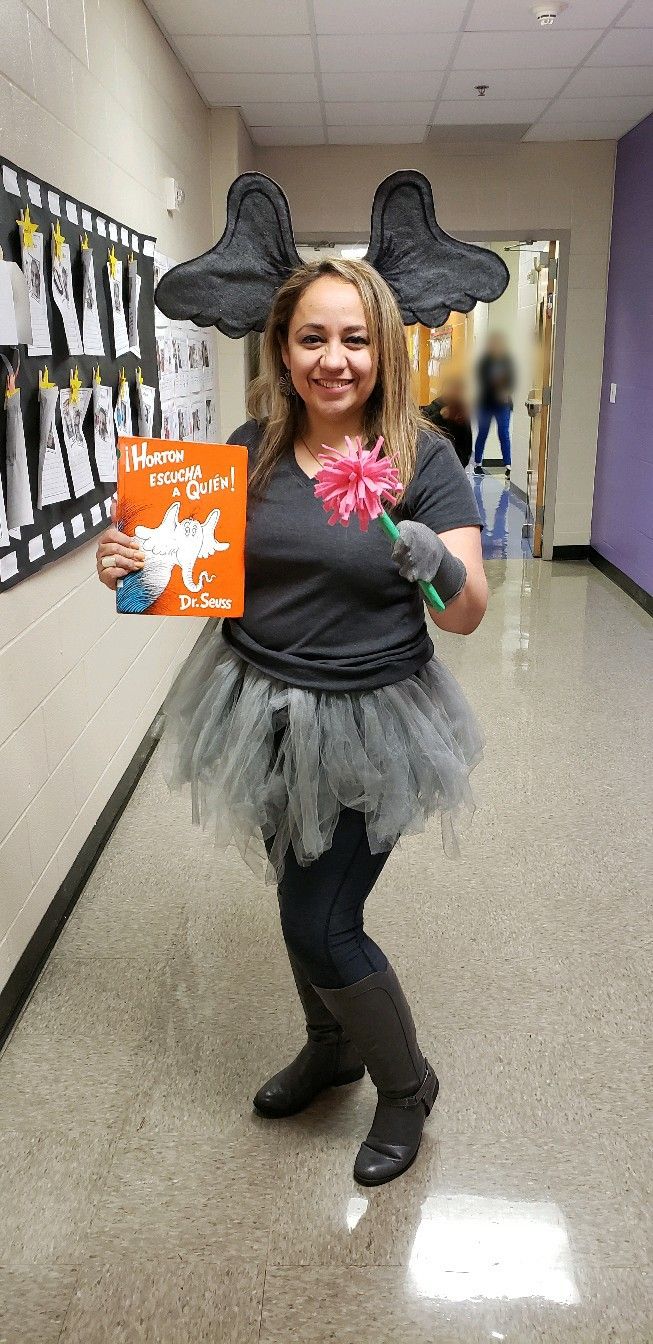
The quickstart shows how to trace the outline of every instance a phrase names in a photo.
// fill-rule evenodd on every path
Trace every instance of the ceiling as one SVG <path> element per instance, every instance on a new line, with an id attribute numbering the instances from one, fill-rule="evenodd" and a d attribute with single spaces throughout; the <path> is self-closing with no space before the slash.
<path id="1" fill-rule="evenodd" d="M 288 145 L 405 143 L 470 138 L 537 141 L 618 138 L 653 111 L 653 0 L 569 0 L 552 27 L 540 28 L 531 7 L 535 0 L 147 0 L 148 6 L 208 105 L 239 106 L 255 144 Z M 479 98 L 474 86 L 487 84 L 486 96 Z"/>

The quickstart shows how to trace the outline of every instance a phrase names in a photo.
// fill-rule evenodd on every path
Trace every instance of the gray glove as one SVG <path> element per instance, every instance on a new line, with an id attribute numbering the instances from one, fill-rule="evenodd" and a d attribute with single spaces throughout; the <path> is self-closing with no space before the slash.
<path id="1" fill-rule="evenodd" d="M 397 526 L 401 537 L 394 543 L 393 556 L 403 577 L 412 582 L 431 581 L 445 604 L 450 602 L 462 591 L 468 575 L 464 563 L 450 552 L 436 533 L 426 525 L 412 521 L 403 521 Z"/>

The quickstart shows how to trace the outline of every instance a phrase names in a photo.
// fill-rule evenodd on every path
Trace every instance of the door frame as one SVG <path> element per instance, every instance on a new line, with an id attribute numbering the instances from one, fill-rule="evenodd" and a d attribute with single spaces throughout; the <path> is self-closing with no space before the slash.
<path id="1" fill-rule="evenodd" d="M 559 466 L 561 414 L 570 248 L 570 230 L 555 228 L 531 221 L 517 227 L 455 231 L 454 236 L 463 241 L 483 243 L 498 242 L 513 242 L 533 239 L 556 240 L 558 244 L 558 271 L 556 282 L 555 324 L 552 359 L 547 455 L 544 488 L 544 517 L 542 541 L 542 560 L 552 561 L 557 486 Z M 362 238 L 360 232 L 353 233 L 337 230 L 319 233 L 304 232 L 296 241 L 300 244 L 313 245 L 325 244 L 366 245 L 370 238 Z"/>

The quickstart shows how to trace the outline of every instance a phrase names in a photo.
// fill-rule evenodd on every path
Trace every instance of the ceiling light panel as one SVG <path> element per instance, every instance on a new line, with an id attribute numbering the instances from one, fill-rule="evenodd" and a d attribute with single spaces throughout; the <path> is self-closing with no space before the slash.
<path id="1" fill-rule="evenodd" d="M 196 72 L 234 73 L 265 72 L 271 70 L 279 73 L 290 74 L 314 71 L 313 51 L 310 37 L 298 36 L 218 37 L 179 36 L 175 38 L 175 44 L 183 60 Z"/>
<path id="2" fill-rule="evenodd" d="M 306 34 L 310 31 L 305 0 L 271 0 L 230 0 L 182 0 L 150 0 L 152 8 L 170 35 L 207 35 L 211 34 L 232 35 L 258 35 L 262 33 L 285 34 Z"/>
<path id="3" fill-rule="evenodd" d="M 237 106 L 246 101 L 253 102 L 269 101 L 290 102 L 316 101 L 318 97 L 317 81 L 314 74 L 294 74 L 292 78 L 273 72 L 249 73 L 242 72 L 237 74 L 209 73 L 194 75 L 197 86 L 209 105 Z"/>
<path id="4" fill-rule="evenodd" d="M 466 24 L 467 31 L 534 31 L 537 27 L 537 21 L 528 0 L 475 0 Z M 623 6 L 624 0 L 571 0 L 567 9 L 559 13 L 555 21 L 555 30 L 604 28 L 614 21 Z"/>
<path id="5" fill-rule="evenodd" d="M 653 28 L 646 29 L 614 29 L 606 35 L 588 60 L 588 64 L 599 66 L 653 65 Z"/>
<path id="6" fill-rule="evenodd" d="M 379 73 L 379 92 L 383 92 L 382 77 L 385 71 L 404 71 L 413 78 L 420 72 L 447 68 L 455 36 L 451 34 L 406 34 L 399 32 L 395 36 L 371 34 L 361 35 L 358 43 L 353 43 L 349 36 L 319 37 L 318 44 L 321 67 L 323 71 L 350 72 L 367 71 Z"/>
<path id="7" fill-rule="evenodd" d="M 357 102 L 378 101 L 380 95 L 387 101 L 402 101 L 410 98 L 411 93 L 418 92 L 422 98 L 428 98 L 432 103 L 441 92 L 445 71 L 437 70 L 420 72 L 419 87 L 415 88 L 404 72 L 385 72 L 381 81 L 375 72 L 363 72 L 323 73 L 322 84 L 325 98 L 329 100 Z"/>
<path id="8" fill-rule="evenodd" d="M 602 35 L 602 29 L 560 32 L 555 29 L 540 29 L 534 19 L 534 30 L 528 38 L 521 32 L 467 32 L 462 35 L 454 62 L 454 69 L 476 69 L 482 66 L 488 74 L 493 69 L 509 69 L 516 65 L 527 65 L 534 68 L 573 68 L 584 59 L 594 44 Z"/>
<path id="9" fill-rule="evenodd" d="M 435 124 L 509 123 L 513 122 L 530 124 L 542 113 L 547 105 L 546 100 L 489 100 L 476 98 L 475 100 L 443 100 L 439 103 L 434 120 Z"/>
<path id="10" fill-rule="evenodd" d="M 393 0 L 348 0 L 314 0 L 316 27 L 318 34 L 348 34 L 358 36 L 363 32 L 395 34 L 400 33 L 435 33 L 458 32 L 462 24 L 467 6 L 466 0 L 406 0 Z"/>
<path id="11" fill-rule="evenodd" d="M 573 68 L 549 69 L 518 68 L 488 72 L 482 67 L 473 71 L 465 70 L 452 70 L 447 77 L 441 96 L 445 99 L 476 98 L 475 85 L 483 82 L 489 85 L 485 96 L 486 100 L 516 98 L 553 98 L 572 74 Z"/>

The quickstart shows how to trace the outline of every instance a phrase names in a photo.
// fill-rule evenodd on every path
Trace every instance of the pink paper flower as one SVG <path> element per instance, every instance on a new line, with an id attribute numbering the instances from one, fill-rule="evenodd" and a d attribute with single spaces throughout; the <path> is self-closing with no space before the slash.
<path id="1" fill-rule="evenodd" d="M 377 459 L 384 440 L 380 436 L 372 450 L 364 450 L 361 438 L 357 436 L 355 442 L 346 436 L 348 455 L 338 454 L 326 445 L 322 445 L 326 451 L 317 455 L 325 464 L 315 476 L 315 496 L 322 500 L 325 511 L 332 514 L 328 525 L 342 524 L 346 527 L 353 512 L 357 515 L 361 531 L 367 532 L 370 519 L 378 518 L 383 511 L 383 500 L 395 505 L 402 489 L 397 470 L 387 458 Z"/>

